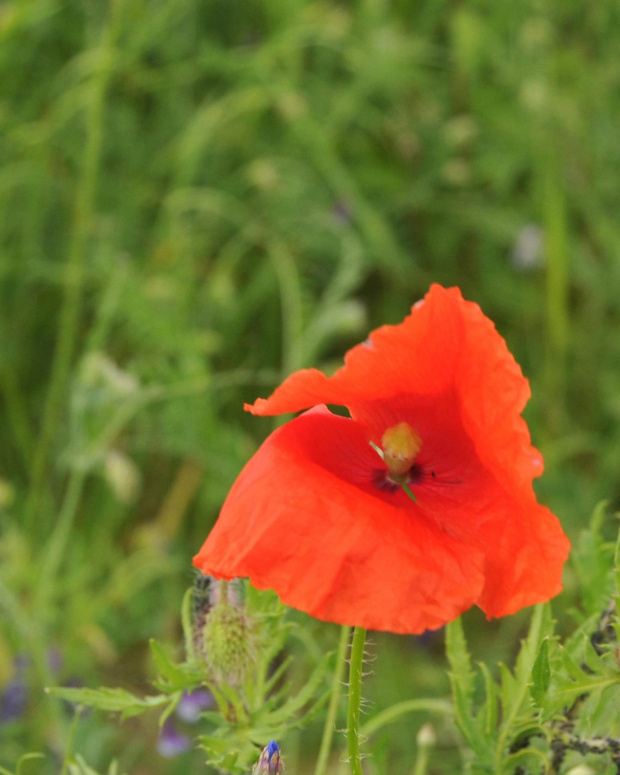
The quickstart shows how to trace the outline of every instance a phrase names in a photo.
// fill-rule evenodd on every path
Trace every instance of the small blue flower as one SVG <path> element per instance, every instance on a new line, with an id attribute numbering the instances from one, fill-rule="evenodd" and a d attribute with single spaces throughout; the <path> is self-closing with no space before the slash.
<path id="1" fill-rule="evenodd" d="M 28 699 L 29 694 L 27 685 L 20 679 L 16 678 L 7 684 L 4 689 L 0 694 L 0 725 L 13 721 L 17 721 L 24 717 L 27 711 Z"/>
<path id="2" fill-rule="evenodd" d="M 30 659 L 27 655 L 19 654 L 14 658 L 14 669 L 13 676 L 0 692 L 0 725 L 14 721 L 18 721 L 24 717 L 28 709 L 29 693 L 30 695 L 27 679 L 27 673 L 31 663 Z"/>
<path id="3" fill-rule="evenodd" d="M 262 751 L 259 761 L 253 768 L 252 775 L 282 775 L 284 768 L 280 753 L 280 749 L 278 745 L 275 741 L 270 741 L 268 745 Z"/>
<path id="4" fill-rule="evenodd" d="M 169 719 L 163 726 L 157 745 L 157 749 L 160 755 L 166 758 L 172 758 L 187 751 L 191 748 L 191 741 L 188 736 L 178 731 Z"/>
<path id="5" fill-rule="evenodd" d="M 198 722 L 203 711 L 214 706 L 214 699 L 212 693 L 205 689 L 197 689 L 191 692 L 185 692 L 178 704 L 175 712 L 178 718 L 187 723 L 193 724 Z"/>

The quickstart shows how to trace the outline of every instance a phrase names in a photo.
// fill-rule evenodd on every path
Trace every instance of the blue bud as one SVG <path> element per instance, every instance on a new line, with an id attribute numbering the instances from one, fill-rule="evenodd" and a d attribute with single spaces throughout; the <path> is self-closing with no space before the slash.
<path id="1" fill-rule="evenodd" d="M 259 761 L 253 768 L 252 775 L 281 775 L 284 771 L 283 763 L 281 758 L 279 745 L 274 741 L 270 741 L 268 745 L 262 751 Z"/>

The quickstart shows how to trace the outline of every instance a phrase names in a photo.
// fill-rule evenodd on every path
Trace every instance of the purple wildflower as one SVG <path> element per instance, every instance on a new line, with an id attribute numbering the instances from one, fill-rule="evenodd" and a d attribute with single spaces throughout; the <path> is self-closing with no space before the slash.
<path id="1" fill-rule="evenodd" d="M 157 745 L 157 750 L 162 757 L 171 758 L 186 752 L 191 748 L 191 741 L 188 736 L 180 732 L 175 728 L 174 723 L 169 720 L 164 723 Z"/>

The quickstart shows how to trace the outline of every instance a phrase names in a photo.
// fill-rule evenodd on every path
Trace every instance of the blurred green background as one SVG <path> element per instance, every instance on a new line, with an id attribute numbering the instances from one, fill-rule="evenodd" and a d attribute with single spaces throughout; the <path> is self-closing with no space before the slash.
<path id="1" fill-rule="evenodd" d="M 618 505 L 620 481 L 620 5 L 579 0 L 451 0 L 353 0 L 338 2 L 279 0 L 5 0 L 0 3 L 0 529 L 0 764 L 10 768 L 24 751 L 45 751 L 45 763 L 28 762 L 23 772 L 52 772 L 68 740 L 71 712 L 41 694 L 45 684 L 110 684 L 145 690 L 150 672 L 146 643 L 151 636 L 179 644 L 178 608 L 191 578 L 191 557 L 200 547 L 234 478 L 274 423 L 244 415 L 242 404 L 268 392 L 292 369 L 314 365 L 330 370 L 373 326 L 401 320 L 433 282 L 458 286 L 493 319 L 532 383 L 533 398 L 525 414 L 548 467 L 537 491 L 575 538 L 599 499 Z M 74 743 L 93 767 L 103 770 L 118 756 L 121 771 L 146 774 L 203 772 L 200 753 L 165 760 L 156 750 L 156 718 L 124 725 L 92 714 L 79 723 Z M 375 709 L 409 697 L 446 695 L 447 677 L 440 634 L 421 640 L 377 635 L 378 658 L 366 689 Z M 465 622 L 483 658 L 509 656 L 525 619 L 488 623 L 474 611 Z M 376 772 L 405 772 L 420 719 L 401 723 L 376 742 Z M 321 724 L 286 742 L 290 772 L 310 773 Z M 336 642 L 337 629 L 300 618 L 323 649 Z M 576 581 L 569 569 L 563 607 L 571 605 Z"/>

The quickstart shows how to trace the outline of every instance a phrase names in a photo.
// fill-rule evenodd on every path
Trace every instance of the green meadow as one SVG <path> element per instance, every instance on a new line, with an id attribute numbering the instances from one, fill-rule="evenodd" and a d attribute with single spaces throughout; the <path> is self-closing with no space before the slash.
<path id="1" fill-rule="evenodd" d="M 45 693 L 45 687 L 118 687 L 143 697 L 159 668 L 148 640 L 155 638 L 170 659 L 183 660 L 182 599 L 195 576 L 191 565 L 240 469 L 282 418 L 256 418 L 243 411 L 243 403 L 268 394 L 293 370 L 314 366 L 331 373 L 349 349 L 382 323 L 399 323 L 433 283 L 458 287 L 492 319 L 530 381 L 533 396 L 524 413 L 546 469 L 536 488 L 539 499 L 559 516 L 576 549 L 565 571 L 565 590 L 551 605 L 561 639 L 589 620 L 592 633 L 611 598 L 620 481 L 620 5 L 582 0 L 340 0 L 3 0 L 0 8 L 0 772 L 21 775 L 182 775 L 216 773 L 200 748 L 163 752 L 157 709 L 120 722 L 117 714 L 77 707 Z M 473 762 L 462 750 L 476 746 L 443 709 L 452 694 L 443 631 L 415 637 L 371 633 L 364 691 L 368 775 L 457 775 Z M 489 623 L 477 608 L 462 617 L 473 663 L 484 662 L 491 680 L 501 680 L 499 661 L 512 666 L 533 610 Z M 338 648 L 339 628 L 290 611 L 287 682 L 302 688 L 325 653 Z M 313 775 L 325 720 L 325 704 L 279 740 L 288 775 Z M 589 750 L 553 765 L 522 759 L 494 773 L 617 772 L 612 753 Z M 592 708 L 583 735 L 620 739 L 619 694 L 609 656 L 604 711 Z M 327 773 L 346 773 L 343 734 L 335 733 Z M 428 705 L 375 721 L 381 712 L 417 697 Z M 533 686 L 548 689 L 544 647 Z M 177 733 L 192 739 L 205 731 L 177 719 Z M 562 710 L 533 695 L 544 720 Z M 345 700 L 337 707 L 336 730 L 345 727 Z M 477 677 L 473 697 L 482 697 L 486 673 Z M 452 631 L 453 674 L 460 641 Z M 330 689 L 329 671 L 317 692 Z"/>

